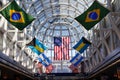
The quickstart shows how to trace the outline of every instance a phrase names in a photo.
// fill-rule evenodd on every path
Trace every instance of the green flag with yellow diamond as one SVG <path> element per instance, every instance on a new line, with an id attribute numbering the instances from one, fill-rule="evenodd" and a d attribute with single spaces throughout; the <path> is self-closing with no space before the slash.
<path id="1" fill-rule="evenodd" d="M 99 2 L 95 0 L 91 6 L 82 14 L 75 18 L 81 25 L 83 25 L 84 28 L 88 30 L 90 29 L 96 24 L 110 12 L 107 8 L 103 7 Z"/>
<path id="2" fill-rule="evenodd" d="M 1 13 L 7 20 L 8 21 L 13 25 L 20 30 L 23 30 L 26 26 L 27 28 L 27 24 L 28 25 L 36 18 L 34 18 L 30 15 L 26 13 L 23 9 L 19 7 L 17 3 L 14 1 L 11 2 L 5 7 L 0 11 L 0 15 Z"/>

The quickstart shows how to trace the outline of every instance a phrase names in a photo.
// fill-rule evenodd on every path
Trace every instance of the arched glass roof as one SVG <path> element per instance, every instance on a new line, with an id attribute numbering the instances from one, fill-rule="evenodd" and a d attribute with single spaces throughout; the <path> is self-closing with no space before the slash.
<path id="1" fill-rule="evenodd" d="M 90 5 L 95 1 L 93 0 L 16 0 L 19 5 L 28 13 L 34 17 L 37 18 L 28 26 L 27 27 L 23 32 L 23 33 L 29 37 L 26 37 L 27 42 L 29 42 L 35 37 L 41 41 L 48 49 L 44 52 L 47 56 L 48 57 L 52 60 L 53 64 L 56 68 L 53 72 L 70 72 L 70 68 L 69 70 L 68 67 L 70 64 L 69 60 L 54 60 L 54 37 L 69 37 L 70 39 L 69 52 L 70 60 L 77 52 L 72 48 L 80 39 L 80 38 L 84 36 L 84 37 L 89 38 L 90 34 L 90 31 L 87 31 L 81 24 L 77 22 L 74 18 L 78 16 L 88 9 Z M 24 36 L 24 34 L 23 35 L 21 30 L 21 32 L 17 30 L 15 31 L 14 30 L 9 24 L 7 28 L 12 30 L 7 30 L 8 32 L 12 32 L 8 35 L 14 35 L 14 31 L 15 33 L 15 37 L 12 38 L 13 41 L 13 39 L 17 40 L 18 39 L 22 40 L 20 42 L 25 41 L 20 37 L 23 36 Z M 107 0 L 98 0 L 100 3 L 106 6 L 107 6 Z M 28 49 L 25 49 L 26 52 L 29 52 L 30 49 L 26 48 Z M 19 32 L 18 37 L 17 39 L 16 39 L 17 33 L 18 32 Z M 22 45 L 24 42 L 19 44 L 17 45 Z M 86 54 L 83 54 L 84 57 L 86 57 Z M 23 47 L 22 49 L 23 51 L 25 47 Z M 26 54 L 30 55 L 32 54 L 28 53 Z M 29 39 L 30 38 L 32 39 Z M 22 54 L 22 51 L 21 52 Z"/>
<path id="2" fill-rule="evenodd" d="M 32 0 L 28 0 L 21 2 L 24 4 L 22 5 L 25 10 L 36 18 L 36 19 L 29 27 L 28 25 L 28 29 L 32 28 L 32 32 L 29 32 L 30 35 L 35 36 L 39 39 L 44 43 L 53 43 L 52 41 L 52 37 L 57 36 L 69 36 L 71 37 L 71 41 L 72 43 L 79 40 L 81 36 L 83 36 L 87 35 L 87 31 L 74 19 L 76 17 L 82 13 L 92 4 L 94 0 Z M 105 2 L 107 1 L 101 0 L 99 1 L 103 4 L 107 3 Z"/>
<path id="3" fill-rule="evenodd" d="M 55 62 L 53 59 L 54 53 L 54 38 L 55 36 L 64 37 L 70 37 L 70 47 L 69 52 L 70 50 L 70 56 L 71 58 L 75 55 L 76 51 L 71 47 L 74 46 L 76 42 L 78 42 L 82 36 L 88 37 L 89 36 L 88 34 L 89 32 L 83 28 L 83 26 L 77 22 L 74 18 L 81 14 L 86 10 L 88 9 L 90 5 L 95 1 L 93 0 L 26 0 L 21 2 L 24 4 L 22 6 L 27 12 L 36 18 L 34 22 L 26 28 L 28 29 L 27 34 L 31 35 L 33 37 L 35 36 L 37 38 L 43 43 L 46 45 L 48 49 L 45 52 L 45 53 L 49 58 Z M 64 66 L 69 66 L 64 64 L 68 63 L 69 61 L 64 61 L 66 62 L 61 64 L 61 63 L 61 61 L 56 61 L 58 62 L 54 64 L 60 64 L 60 65 L 57 66 L 65 65 Z M 106 0 L 99 0 L 102 5 L 103 3 L 106 7 Z M 66 68 L 67 72 L 69 72 L 69 70 L 67 70 L 67 67 Z M 59 69 L 60 67 L 56 69 L 58 69 L 59 72 L 60 71 Z M 56 72 L 58 72 L 57 71 L 53 71 Z M 31 31 L 28 30 L 30 29 Z M 63 71 L 65 71 L 64 69 Z"/>

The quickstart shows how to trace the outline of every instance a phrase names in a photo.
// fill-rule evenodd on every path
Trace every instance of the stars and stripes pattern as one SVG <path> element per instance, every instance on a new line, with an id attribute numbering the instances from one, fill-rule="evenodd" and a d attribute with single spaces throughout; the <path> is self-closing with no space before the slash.
<path id="1" fill-rule="evenodd" d="M 69 55 L 69 46 L 70 38 L 68 37 L 54 37 L 54 60 L 69 60 L 70 56 Z"/>

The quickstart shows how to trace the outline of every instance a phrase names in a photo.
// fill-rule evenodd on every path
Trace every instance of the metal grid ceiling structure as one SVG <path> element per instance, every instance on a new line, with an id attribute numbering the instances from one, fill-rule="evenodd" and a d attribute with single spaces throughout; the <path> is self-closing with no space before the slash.
<path id="1" fill-rule="evenodd" d="M 16 1 L 26 12 L 30 14 L 36 18 L 33 22 L 22 31 L 20 31 L 13 26 L 2 17 L 1 18 L 0 22 L 1 22 L 0 26 L 1 30 L 0 35 L 2 38 L 0 42 L 1 46 L 2 44 L 1 49 L 3 53 L 4 53 L 11 58 L 15 60 L 21 64 L 25 67 L 29 69 L 31 69 L 32 72 L 35 72 L 35 69 L 33 63 L 33 59 L 35 56 L 35 54 L 28 48 L 25 45 L 33 39 L 33 37 L 35 37 L 41 41 L 44 45 L 48 47 L 48 48 L 44 53 L 53 61 L 53 65 L 57 67 L 59 67 L 53 72 L 70 72 L 70 71 L 67 67 L 70 65 L 69 60 L 61 61 L 55 61 L 53 60 L 54 50 L 54 44 L 53 37 L 56 36 L 65 37 L 69 36 L 70 38 L 70 50 L 69 48 L 70 55 L 70 59 L 74 56 L 76 52 L 72 47 L 73 46 L 79 41 L 82 36 L 83 36 L 90 40 L 91 42 L 95 40 L 96 42 L 93 46 L 90 47 L 91 50 L 90 50 L 89 49 L 84 52 L 83 56 L 90 61 L 96 62 L 95 63 L 95 65 L 101 61 L 105 55 L 103 54 L 94 54 L 96 57 L 100 57 L 97 60 L 93 58 L 92 60 L 91 60 L 91 56 L 92 56 L 94 52 L 90 51 L 92 50 L 98 51 L 99 52 L 100 50 L 95 48 L 94 46 L 98 44 L 99 42 L 96 41 L 98 41 L 100 40 L 101 36 L 99 35 L 99 31 L 107 32 L 109 35 L 109 31 L 111 31 L 112 30 L 109 24 L 105 29 L 101 29 L 100 26 L 104 24 L 97 24 L 97 25 L 89 31 L 85 30 L 85 29 L 81 24 L 77 22 L 74 18 L 81 14 L 86 10 L 87 10 L 94 0 L 16 0 Z M 112 1 L 106 0 L 100 0 L 98 1 L 106 7 L 111 8 L 110 5 L 110 4 L 115 2 L 115 0 L 110 0 Z M 106 47 L 108 52 L 108 53 L 112 51 L 111 50 L 108 46 L 108 44 L 105 40 L 105 36 L 103 39 L 104 41 L 100 43 L 103 44 L 104 44 L 103 48 Z M 119 38 L 120 38 L 118 29 L 113 27 L 114 32 L 115 30 L 115 35 Z M 11 1 L 9 0 L 4 0 L 2 1 L 3 5 L 4 5 Z M 86 68 L 86 71 L 90 71 L 93 67 L 91 63 L 89 68 Z M 109 23 L 111 22 L 106 18 L 100 23 L 107 21 Z M 86 66 L 88 66 L 88 64 L 86 61 Z"/>

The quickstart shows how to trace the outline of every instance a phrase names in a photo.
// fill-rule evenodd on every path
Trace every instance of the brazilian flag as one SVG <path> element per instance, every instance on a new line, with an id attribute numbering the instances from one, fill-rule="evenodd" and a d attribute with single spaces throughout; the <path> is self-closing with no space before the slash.
<path id="1" fill-rule="evenodd" d="M 75 18 L 81 25 L 83 25 L 84 28 L 88 30 L 90 29 L 96 24 L 110 12 L 107 8 L 103 7 L 99 2 L 95 0 L 91 6 L 82 14 Z"/>
<path id="2" fill-rule="evenodd" d="M 5 6 L 7 7 L 5 7 L 0 11 L 0 15 L 1 13 L 7 20 L 8 21 L 13 25 L 20 30 L 23 30 L 26 26 L 27 28 L 27 24 L 28 25 L 36 18 L 34 18 L 30 15 L 26 13 L 23 9 L 19 7 L 17 3 L 13 0 L 12 2 L 8 3 L 9 4 Z"/>

